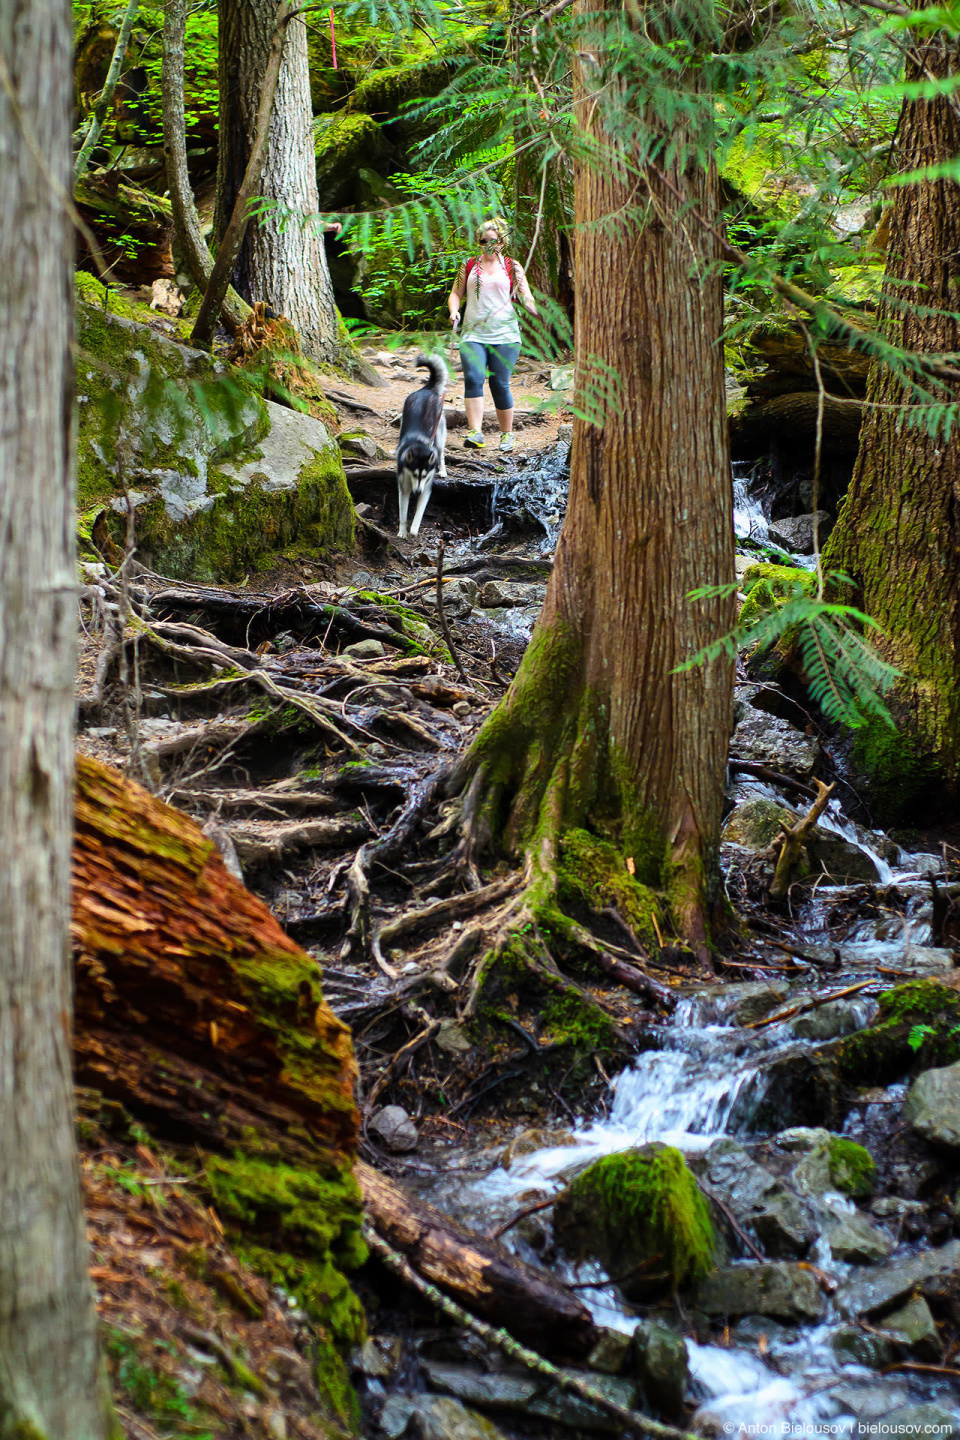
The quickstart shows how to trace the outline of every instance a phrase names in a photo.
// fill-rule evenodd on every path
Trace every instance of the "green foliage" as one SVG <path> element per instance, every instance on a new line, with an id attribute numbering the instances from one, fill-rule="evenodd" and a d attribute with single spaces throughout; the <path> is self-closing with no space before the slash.
<path id="1" fill-rule="evenodd" d="M 900 672 L 882 659 L 861 631 L 880 631 L 880 625 L 855 607 L 824 599 L 815 589 L 815 576 L 771 566 L 755 566 L 743 578 L 749 584 L 752 572 L 757 572 L 747 598 L 737 626 L 676 668 L 679 672 L 709 663 L 723 655 L 735 657 L 742 648 L 756 656 L 780 644 L 797 646 L 808 690 L 828 720 L 857 729 L 873 718 L 895 726 L 882 699 Z M 690 592 L 688 599 L 694 601 L 724 597 L 738 591 L 739 582 L 730 585 L 703 587 Z M 853 583 L 836 572 L 825 578 L 834 585 Z"/>
<path id="2" fill-rule="evenodd" d="M 171 1351 L 169 1342 L 159 1339 L 152 1340 L 116 1326 L 106 1326 L 104 1346 L 115 1388 L 123 1392 L 126 1401 L 138 1411 L 156 1418 L 163 1426 L 163 1434 L 192 1435 L 198 1440 L 213 1440 L 210 1431 L 203 1428 L 201 1415 L 190 1399 L 182 1383 L 162 1367 L 162 1353 Z"/>

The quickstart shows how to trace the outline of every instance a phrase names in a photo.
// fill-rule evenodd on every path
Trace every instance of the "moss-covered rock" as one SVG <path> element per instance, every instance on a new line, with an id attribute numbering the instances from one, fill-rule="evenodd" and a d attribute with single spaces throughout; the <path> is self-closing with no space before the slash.
<path id="1" fill-rule="evenodd" d="M 816 577 L 813 573 L 797 568 L 766 563 L 757 563 L 746 570 L 742 578 L 742 587 L 747 599 L 740 612 L 740 621 L 742 625 L 754 624 L 769 611 L 782 605 L 784 601 L 798 590 L 810 595 L 815 590 Z"/>
<path id="2" fill-rule="evenodd" d="M 900 1077 L 909 1070 L 923 1070 L 935 1065 L 949 1065 L 960 1059 L 960 993 L 935 979 L 921 979 L 898 986 L 880 996 L 878 1012 L 870 1026 L 846 1038 L 841 1045 L 838 1057 L 838 1069 L 841 1077 L 851 1083 L 864 1085 L 885 1084 Z"/>
<path id="3" fill-rule="evenodd" d="M 177 579 L 232 580 L 263 567 L 279 549 L 294 546 L 302 553 L 317 554 L 349 548 L 353 538 L 353 511 L 339 453 L 324 426 L 311 416 L 262 400 L 243 373 L 156 334 L 150 327 L 83 302 L 78 307 L 78 504 L 82 516 L 105 510 L 118 539 L 122 538 L 126 507 L 124 481 L 136 506 L 138 552 L 150 565 Z"/>
<path id="4" fill-rule="evenodd" d="M 876 1180 L 876 1164 L 866 1148 L 848 1139 L 838 1136 L 832 1136 L 829 1141 L 828 1156 L 829 1177 L 839 1191 L 854 1198 L 867 1198 L 872 1194 Z"/>
<path id="5" fill-rule="evenodd" d="M 627 1294 L 637 1294 L 665 1284 L 672 1287 L 704 1278 L 713 1265 L 715 1242 L 709 1208 L 680 1151 L 660 1144 L 653 1144 L 600 1159 L 569 1184 L 559 1197 L 554 1210 L 554 1230 L 561 1245 L 574 1256 L 596 1258 L 621 1283 Z"/>
<path id="6" fill-rule="evenodd" d="M 349 202 L 353 193 L 359 168 L 375 166 L 391 156 L 392 150 L 377 121 L 366 113 L 341 113 L 334 116 L 324 117 L 318 125 L 315 141 L 316 170 L 320 209 L 334 209 Z"/>

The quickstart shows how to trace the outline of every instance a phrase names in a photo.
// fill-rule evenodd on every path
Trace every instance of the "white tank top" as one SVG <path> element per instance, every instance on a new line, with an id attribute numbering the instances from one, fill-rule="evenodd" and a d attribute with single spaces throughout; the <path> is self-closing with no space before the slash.
<path id="1" fill-rule="evenodd" d="M 479 262 L 475 263 L 467 279 L 464 303 L 464 318 L 461 339 L 486 344 L 519 344 L 521 340 L 519 325 L 510 292 L 510 279 L 506 265 L 502 261 L 492 273 L 485 271 L 480 273 L 479 297 L 477 291 Z M 515 276 L 519 281 L 519 267 L 513 262 Z"/>

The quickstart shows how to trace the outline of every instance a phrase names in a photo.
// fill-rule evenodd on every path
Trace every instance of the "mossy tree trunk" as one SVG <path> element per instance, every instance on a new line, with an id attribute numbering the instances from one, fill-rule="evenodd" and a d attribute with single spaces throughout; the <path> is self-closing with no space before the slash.
<path id="1" fill-rule="evenodd" d="M 871 372 L 858 456 L 850 488 L 824 556 L 825 566 L 847 572 L 856 582 L 862 607 L 885 628 L 878 645 L 885 658 L 902 670 L 891 703 L 899 733 L 875 724 L 866 728 L 855 741 L 855 755 L 872 779 L 878 819 L 897 820 L 924 793 L 955 801 L 960 777 L 960 446 L 956 436 L 930 436 L 921 426 L 912 426 L 899 408 L 917 398 L 892 371 L 878 363 Z M 878 320 L 891 342 L 918 353 L 960 351 L 960 292 L 960 184 L 934 179 L 893 189 L 886 281 Z M 952 160 L 960 153 L 960 118 L 953 93 L 904 102 L 897 134 L 896 169 L 900 174 Z M 960 71 L 960 45 L 939 35 L 910 52 L 906 80 L 946 77 Z M 945 399 L 960 399 L 959 389 Z"/>
<path id="2" fill-rule="evenodd" d="M 61 198 L 71 184 L 72 23 L 67 0 L 17 0 L 0 8 L 0 53 L 9 72 L 9 86 L 0 90 L 0 589 L 0 1206 L 0 1436 L 7 1440 L 104 1440 L 110 1429 L 108 1398 L 102 1389 L 75 1149 L 70 1053 L 71 995 L 67 947 L 76 607 L 71 429 L 71 290 L 72 227 Z"/>
<path id="3" fill-rule="evenodd" d="M 726 583 L 733 578 L 733 527 L 720 334 L 722 315 L 716 239 L 702 226 L 661 221 L 677 211 L 676 195 L 650 170 L 644 177 L 652 207 L 641 227 L 612 217 L 636 214 L 638 187 L 613 134 L 602 133 L 596 107 L 581 82 L 580 117 L 599 151 L 576 171 L 576 362 L 581 404 L 585 375 L 598 361 L 621 376 L 621 403 L 597 426 L 575 421 L 568 509 L 544 606 L 527 653 L 508 693 L 477 738 L 458 777 L 466 783 L 467 851 L 497 838 L 528 857 L 535 871 L 551 873 L 564 831 L 582 827 L 614 839 L 636 880 L 667 893 L 676 930 L 705 958 L 711 904 L 717 893 L 717 850 L 730 722 L 732 673 L 727 661 L 676 675 L 673 668 L 731 625 L 730 601 L 693 605 L 685 597 L 697 585 Z M 716 176 L 693 165 L 671 170 L 666 179 L 705 216 L 716 215 Z"/>
<path id="4" fill-rule="evenodd" d="M 314 150 L 306 32 L 302 17 L 295 17 L 288 26 L 272 118 L 267 156 L 259 193 L 293 211 L 293 222 L 282 226 L 277 213 L 269 213 L 248 225 L 234 275 L 236 292 L 250 303 L 265 301 L 293 323 L 309 356 L 325 362 L 339 358 L 338 317 L 322 237 L 314 227 L 302 228 L 295 218 L 315 216 L 319 208 Z M 251 150 L 262 81 L 278 8 L 277 0 L 220 0 L 218 77 L 220 89 L 220 126 L 214 233 L 223 236 Z"/>

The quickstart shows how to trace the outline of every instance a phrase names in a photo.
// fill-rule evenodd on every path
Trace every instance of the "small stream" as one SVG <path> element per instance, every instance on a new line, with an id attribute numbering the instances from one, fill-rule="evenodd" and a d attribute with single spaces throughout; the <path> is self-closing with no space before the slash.
<path id="1" fill-rule="evenodd" d="M 793 941 L 833 967 L 826 972 L 813 962 L 799 974 L 748 983 L 711 984 L 686 994 L 671 1019 L 656 1031 L 653 1045 L 611 1083 L 602 1113 L 568 1131 L 530 1133 L 503 1153 L 454 1157 L 442 1171 L 419 1186 L 424 1195 L 468 1224 L 487 1231 L 527 1204 L 548 1196 L 597 1158 L 655 1140 L 679 1147 L 695 1166 L 717 1140 L 733 1136 L 752 1152 L 778 1155 L 781 1175 L 800 1174 L 797 1162 L 816 1144 L 816 1131 L 798 1126 L 790 1101 L 789 1066 L 825 1042 L 869 1024 L 880 992 L 910 977 L 937 974 L 953 968 L 950 951 L 931 948 L 929 874 L 939 867 L 935 856 L 901 853 L 891 862 L 889 843 L 850 821 L 833 799 L 820 824 L 857 849 L 872 866 L 878 890 L 895 885 L 903 912 L 852 919 L 838 938 L 834 913 L 854 887 L 817 883 L 794 914 Z M 839 1341 L 852 1327 L 843 1296 L 866 1274 L 894 1267 L 921 1247 L 902 1240 L 896 1202 L 883 1200 L 858 1207 L 890 1254 L 869 1266 L 836 1259 L 825 1233 L 841 1219 L 857 1215 L 858 1206 L 835 1190 L 799 1187 L 819 1231 L 805 1259 L 823 1275 L 824 1315 L 815 1323 L 790 1324 L 749 1314 L 707 1343 L 686 1339 L 692 1428 L 706 1435 L 881 1435 L 888 1420 L 947 1425 L 942 1431 L 902 1428 L 898 1434 L 951 1433 L 948 1416 L 960 1420 L 960 1383 L 952 1376 L 907 1369 L 883 1373 L 851 1360 Z M 543 527 L 542 552 L 552 549 L 563 513 L 566 456 L 559 445 L 548 464 L 524 466 L 514 482 Z M 870 1104 L 854 1106 L 843 1122 L 843 1133 L 869 1147 L 874 1129 L 902 1104 L 905 1085 L 871 1093 Z M 750 493 L 750 475 L 738 466 L 734 474 L 735 529 L 739 540 L 770 546 L 763 507 Z M 615 1284 L 580 1290 L 599 1324 L 632 1331 L 641 1313 L 624 1302 Z M 801 814 L 808 804 L 768 783 L 736 778 L 736 800 L 761 798 Z M 530 1261 L 551 1253 L 540 1221 L 510 1231 L 506 1241 Z M 602 1282 L 606 1277 L 596 1264 L 573 1265 L 560 1259 L 552 1268 L 568 1282 Z M 800 1003 L 801 1014 L 753 1029 L 746 1018 Z M 865 990 L 825 1008 L 804 1004 L 871 980 Z M 764 1010 L 758 999 L 766 989 L 775 991 Z M 742 1265 L 759 1264 L 742 1251 Z"/>

